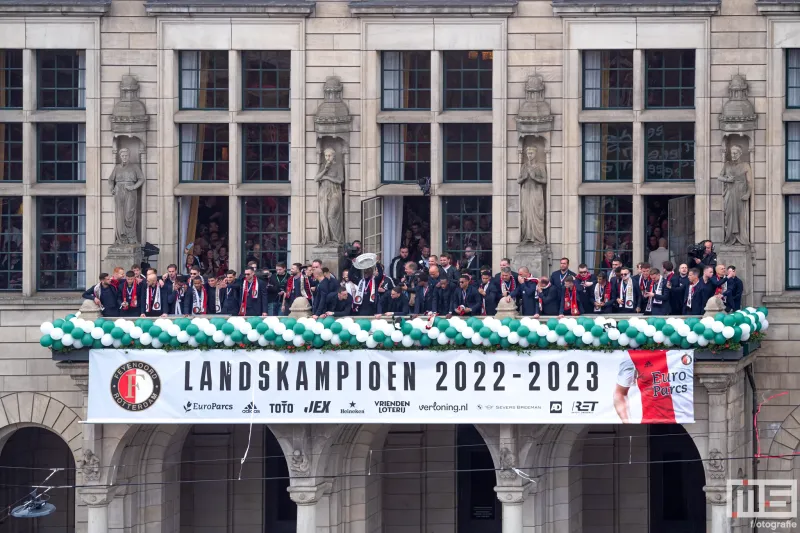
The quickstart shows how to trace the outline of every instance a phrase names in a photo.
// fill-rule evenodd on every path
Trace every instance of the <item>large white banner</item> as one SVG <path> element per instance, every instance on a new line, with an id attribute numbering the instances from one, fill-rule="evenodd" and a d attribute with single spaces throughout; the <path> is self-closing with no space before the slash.
<path id="1" fill-rule="evenodd" d="M 90 351 L 88 423 L 406 423 L 410 424 L 445 423 L 693 423 L 693 354 L 692 350 L 534 351 L 522 356 L 507 351 L 488 354 L 465 350 L 441 351 L 391 351 L 367 350 L 290 353 L 267 350 L 245 351 L 216 350 L 202 351 L 123 350 L 107 349 Z"/>

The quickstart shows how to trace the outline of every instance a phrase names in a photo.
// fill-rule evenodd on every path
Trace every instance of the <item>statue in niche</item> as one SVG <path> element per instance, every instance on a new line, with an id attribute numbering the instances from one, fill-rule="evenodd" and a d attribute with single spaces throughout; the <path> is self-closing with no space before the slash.
<path id="1" fill-rule="evenodd" d="M 726 245 L 749 245 L 749 201 L 752 193 L 753 183 L 753 172 L 750 163 L 741 160 L 743 149 L 737 145 L 732 145 L 729 149 L 730 160 L 726 160 L 718 180 L 722 181 L 723 209 L 723 219 L 724 225 L 723 240 Z"/>
<path id="2" fill-rule="evenodd" d="M 520 188 L 520 243 L 528 242 L 541 245 L 546 244 L 545 220 L 545 187 L 547 183 L 547 172 L 544 164 L 536 160 L 538 149 L 536 145 L 529 145 L 525 151 L 525 159 L 521 166 L 518 181 Z"/>
<path id="3" fill-rule="evenodd" d="M 343 206 L 342 191 L 344 180 L 344 170 L 342 164 L 338 161 L 336 151 L 330 147 L 324 150 L 324 158 L 314 179 L 318 184 L 319 224 L 320 231 L 319 240 L 319 245 L 341 245 L 344 241 Z"/>
<path id="4" fill-rule="evenodd" d="M 115 202 L 115 244 L 139 244 L 137 227 L 138 223 L 138 201 L 139 191 L 145 180 L 143 173 L 139 165 L 130 162 L 130 152 L 126 147 L 118 151 L 120 162 L 116 165 L 109 178 L 109 183 Z"/>

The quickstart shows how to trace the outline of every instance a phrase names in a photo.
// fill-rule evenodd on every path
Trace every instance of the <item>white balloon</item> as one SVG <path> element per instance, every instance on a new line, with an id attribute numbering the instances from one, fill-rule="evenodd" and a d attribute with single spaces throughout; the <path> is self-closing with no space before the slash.
<path id="1" fill-rule="evenodd" d="M 319 322 L 318 322 L 313 325 L 311 329 L 312 331 L 315 335 L 320 335 L 325 331 L 325 327 L 323 323 Z"/>
<path id="2" fill-rule="evenodd" d="M 558 340 L 559 336 L 555 331 L 548 331 L 545 336 L 547 341 L 552 344 L 553 343 L 554 343 Z"/>
<path id="3" fill-rule="evenodd" d="M 428 337 L 432 340 L 437 339 L 440 333 L 439 329 L 438 328 L 434 326 L 429 330 L 427 332 Z"/>
<path id="4" fill-rule="evenodd" d="M 222 343 L 225 339 L 225 334 L 221 331 L 216 331 L 212 336 L 212 340 L 216 343 Z"/>
<path id="5" fill-rule="evenodd" d="M 342 341 L 338 335 L 333 335 L 331 339 L 331 344 L 335 346 L 336 346 L 340 345 Z"/>
<path id="6" fill-rule="evenodd" d="M 741 338 L 742 341 L 746 341 L 749 340 L 750 336 L 750 332 L 746 333 L 743 332 Z"/>
<path id="7" fill-rule="evenodd" d="M 581 338 L 582 342 L 586 344 L 590 344 L 593 342 L 594 338 L 591 332 L 584 332 L 581 336 Z"/>
<path id="8" fill-rule="evenodd" d="M 377 343 L 374 338 L 371 336 L 367 338 L 366 345 L 369 349 L 373 349 L 377 347 Z"/>
<path id="9" fill-rule="evenodd" d="M 286 329 L 281 336 L 285 342 L 291 342 L 295 337 L 293 330 Z"/>
<path id="10" fill-rule="evenodd" d="M 711 327 L 712 331 L 716 333 L 721 333 L 725 327 L 723 323 L 719 321 L 714 321 L 714 322 Z"/>
<path id="11" fill-rule="evenodd" d="M 355 336 L 361 331 L 362 331 L 359 325 L 357 324 L 352 324 L 348 326 L 347 331 L 352 335 L 350 336 Z"/>
<path id="12" fill-rule="evenodd" d="M 130 335 L 132 339 L 140 339 L 143 334 L 143 330 L 139 327 L 135 327 L 133 328 L 132 328 L 129 334 Z"/>
<path id="13" fill-rule="evenodd" d="M 80 349 L 84 347 L 83 343 L 82 343 L 81 339 L 74 339 L 74 341 L 72 344 L 73 348 L 78 349 Z"/>
<path id="14" fill-rule="evenodd" d="M 491 341 L 487 338 L 485 339 L 483 339 L 482 344 L 487 347 L 491 346 Z"/>
<path id="15" fill-rule="evenodd" d="M 74 339 L 71 334 L 64 334 L 61 340 L 64 346 L 72 346 Z"/>
<path id="16" fill-rule="evenodd" d="M 742 331 L 743 337 L 745 333 L 750 334 L 752 330 L 750 325 L 746 323 L 744 323 L 740 325 L 740 327 Z"/>
<path id="17" fill-rule="evenodd" d="M 495 319 L 493 319 L 491 323 L 490 329 L 494 332 L 499 332 L 500 328 L 502 327 L 502 323 L 499 321 Z"/>
<path id="18" fill-rule="evenodd" d="M 277 324 L 272 328 L 276 335 L 280 336 L 287 331 L 287 329 L 284 323 L 280 322 Z"/>
<path id="19" fill-rule="evenodd" d="M 326 342 L 330 341 L 332 339 L 333 335 L 332 331 L 329 329 L 325 329 L 320 335 L 321 339 Z"/>
<path id="20" fill-rule="evenodd" d="M 259 338 L 261 335 L 256 330 L 252 329 L 246 334 L 247 339 L 252 343 L 256 342 Z"/>
<path id="21" fill-rule="evenodd" d="M 630 338 L 625 334 L 620 334 L 618 340 L 619 344 L 622 346 L 628 346 L 630 343 Z"/>
<path id="22" fill-rule="evenodd" d="M 177 337 L 181 330 L 179 326 L 173 324 L 168 327 L 166 331 L 172 337 Z"/>
<path id="23" fill-rule="evenodd" d="M 253 328 L 251 324 L 247 322 L 245 322 L 240 325 L 238 329 L 243 335 L 247 335 L 249 332 L 253 330 Z"/>
<path id="24" fill-rule="evenodd" d="M 204 325 L 201 329 L 206 336 L 211 337 L 215 334 L 217 330 L 216 328 L 217 327 L 212 324 L 207 324 L 209 325 Z"/>
<path id="25" fill-rule="evenodd" d="M 65 336 L 64 331 L 60 328 L 55 328 L 51 331 L 50 335 L 53 340 L 60 340 Z"/>
<path id="26" fill-rule="evenodd" d="M 690 333 L 686 335 L 686 339 L 688 343 L 693 344 L 697 343 L 699 338 L 699 337 L 695 332 L 691 331 Z"/>
<path id="27" fill-rule="evenodd" d="M 481 337 L 479 333 L 475 333 L 470 339 L 474 345 L 478 345 L 482 344 L 483 338 Z"/>
<path id="28" fill-rule="evenodd" d="M 708 346 L 709 342 L 709 340 L 704 337 L 700 336 L 699 335 L 697 342 L 698 345 L 702 347 Z"/>
<path id="29" fill-rule="evenodd" d="M 600 339 L 596 338 L 594 338 L 592 342 L 592 345 L 596 347 L 599 347 L 601 344 Z"/>
<path id="30" fill-rule="evenodd" d="M 519 341 L 518 345 L 523 348 L 528 348 L 530 345 L 530 343 L 526 337 L 521 337 L 519 340 Z"/>
<path id="31" fill-rule="evenodd" d="M 189 341 L 190 337 L 188 333 L 185 331 L 180 331 L 178 335 L 176 337 L 179 342 L 183 344 L 185 344 Z"/>
<path id="32" fill-rule="evenodd" d="M 107 333 L 103 335 L 103 336 L 100 340 L 102 345 L 107 347 L 112 345 L 114 340 L 110 334 Z"/>
<path id="33" fill-rule="evenodd" d="M 228 347 L 232 347 L 236 344 L 235 343 L 230 336 L 225 336 L 224 340 L 223 341 L 224 346 Z"/>
<path id="34" fill-rule="evenodd" d="M 113 339 L 112 346 L 112 347 L 116 348 L 120 348 L 122 345 L 122 343 L 120 339 Z"/>
<path id="35" fill-rule="evenodd" d="M 507 326 L 501 325 L 497 332 L 500 337 L 503 338 L 507 338 L 508 336 L 511 332 L 509 327 Z"/>
<path id="36" fill-rule="evenodd" d="M 370 334 L 366 331 L 362 330 L 355 335 L 356 340 L 360 343 L 365 343 L 367 339 L 368 339 Z"/>
<path id="37" fill-rule="evenodd" d="M 472 328 L 468 327 L 465 327 L 461 332 L 465 339 L 470 338 L 474 336 L 475 332 Z"/>
<path id="38" fill-rule="evenodd" d="M 414 342 L 412 338 L 408 335 L 404 335 L 401 341 L 401 342 L 403 346 L 408 348 L 413 346 Z"/>
<path id="39" fill-rule="evenodd" d="M 572 329 L 572 333 L 577 337 L 581 337 L 582 338 L 586 332 L 585 326 L 577 325 Z"/>
<path id="40" fill-rule="evenodd" d="M 638 342 L 634 339 L 630 339 L 629 346 L 634 349 L 639 347 L 639 346 Z"/>
<path id="41" fill-rule="evenodd" d="M 157 339 L 153 339 L 151 346 L 155 349 L 159 349 L 163 347 L 163 344 Z"/>
<path id="42" fill-rule="evenodd" d="M 647 324 L 649 325 L 646 325 L 643 331 L 646 336 L 649 337 L 653 337 L 655 334 L 657 330 L 656 330 L 655 326 L 651 325 Z"/>
<path id="43" fill-rule="evenodd" d="M 618 329 L 614 328 L 610 328 L 607 332 L 609 339 L 613 341 L 619 339 L 621 335 Z"/>
<path id="44" fill-rule="evenodd" d="M 769 325 L 769 323 L 767 319 L 766 318 L 762 320 L 762 331 L 764 331 L 768 329 Z"/>
<path id="45" fill-rule="evenodd" d="M 268 342 L 264 336 L 262 335 L 263 336 L 259 336 L 258 341 L 259 346 L 264 347 L 268 346 Z"/>
<path id="46" fill-rule="evenodd" d="M 731 339 L 734 335 L 735 333 L 733 327 L 729 326 L 725 326 L 721 332 L 724 338 L 727 339 Z"/>
<path id="47" fill-rule="evenodd" d="M 45 322 L 41 324 L 40 328 L 40 332 L 45 335 L 49 334 L 53 331 L 54 327 L 52 323 L 50 322 Z"/>
<path id="48" fill-rule="evenodd" d="M 700 323 L 707 327 L 707 328 L 712 326 L 714 322 L 714 318 L 712 317 L 705 317 L 700 320 Z"/>
<path id="49" fill-rule="evenodd" d="M 298 335 L 293 338 L 292 343 L 297 347 L 303 346 L 305 343 L 304 339 L 300 336 Z"/>
<path id="50" fill-rule="evenodd" d="M 682 324 L 676 329 L 680 336 L 685 337 L 692 331 L 690 327 L 686 324 Z"/>
<path id="51" fill-rule="evenodd" d="M 519 343 L 521 339 L 518 333 L 516 332 L 512 332 L 507 336 L 508 340 L 512 345 L 516 344 L 520 344 Z"/>
<path id="52" fill-rule="evenodd" d="M 390 336 L 391 340 L 395 343 L 400 343 L 403 339 L 404 336 L 401 330 L 396 330 L 392 332 Z"/>
<path id="53" fill-rule="evenodd" d="M 559 346 L 567 346 L 567 343 L 563 336 L 558 336 L 556 343 Z"/>
<path id="54" fill-rule="evenodd" d="M 660 344 L 664 343 L 665 335 L 660 331 L 656 331 L 656 332 L 653 336 L 653 341 Z"/>
<path id="55" fill-rule="evenodd" d="M 144 332 L 141 336 L 139 340 L 142 345 L 151 345 L 153 340 L 152 336 L 148 333 Z"/>
<path id="56" fill-rule="evenodd" d="M 544 324 L 540 324 L 536 329 L 536 332 L 539 337 L 546 337 L 550 331 L 548 327 Z"/>
<path id="57" fill-rule="evenodd" d="M 269 328 L 274 330 L 275 326 L 280 323 L 280 321 L 277 317 L 271 316 L 264 318 L 264 322 L 269 326 Z"/>
<path id="58" fill-rule="evenodd" d="M 438 336 L 437 340 L 438 344 L 443 345 L 444 345 L 448 344 L 449 340 L 447 336 L 443 333 L 442 333 Z"/>

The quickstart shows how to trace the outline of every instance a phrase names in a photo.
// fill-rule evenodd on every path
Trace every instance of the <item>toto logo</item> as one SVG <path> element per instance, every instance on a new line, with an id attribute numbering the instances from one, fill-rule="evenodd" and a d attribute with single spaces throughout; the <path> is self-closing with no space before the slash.
<path id="1" fill-rule="evenodd" d="M 151 365 L 138 361 L 132 361 L 121 366 L 115 371 L 111 379 L 110 389 L 112 397 L 117 405 L 129 411 L 142 411 L 152 406 L 160 395 L 161 384 L 159 375 Z"/>

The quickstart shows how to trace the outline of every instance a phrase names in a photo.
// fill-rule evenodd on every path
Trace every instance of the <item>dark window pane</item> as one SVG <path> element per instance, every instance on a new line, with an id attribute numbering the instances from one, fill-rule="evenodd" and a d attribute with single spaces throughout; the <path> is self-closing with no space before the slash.
<path id="1" fill-rule="evenodd" d="M 244 109 L 289 109 L 290 103 L 290 85 L 291 51 L 243 51 L 242 56 L 244 87 Z"/>
<path id="2" fill-rule="evenodd" d="M 22 50 L 0 50 L 0 108 L 22 108 L 23 73 L 22 62 Z"/>
<path id="3" fill-rule="evenodd" d="M 181 51 L 180 56 L 180 109 L 210 109 L 221 110 L 228 109 L 229 96 L 228 51 Z"/>
<path id="4" fill-rule="evenodd" d="M 451 254 L 455 261 L 465 258 L 465 252 L 473 252 L 478 256 L 478 265 L 492 265 L 492 201 L 491 197 L 443 197 L 443 208 L 444 248 L 447 253 Z"/>
<path id="5" fill-rule="evenodd" d="M 645 137 L 645 180 L 694 180 L 694 123 L 648 123 L 644 125 Z"/>
<path id="6" fill-rule="evenodd" d="M 247 182 L 270 181 L 289 181 L 289 165 L 290 147 L 289 124 L 248 124 L 243 126 L 243 132 L 244 170 L 243 181 Z"/>
<path id="7" fill-rule="evenodd" d="M 786 49 L 786 76 L 787 98 L 786 106 L 790 108 L 800 107 L 800 49 Z"/>
<path id="8" fill-rule="evenodd" d="M 695 62 L 695 50 L 647 50 L 646 54 L 646 108 L 653 108 L 667 107 L 672 108 L 694 108 L 694 92 L 695 78 L 694 74 Z"/>
<path id="9" fill-rule="evenodd" d="M 420 180 L 430 180 L 431 172 L 431 128 L 429 124 L 383 124 L 382 129 L 382 182 L 412 182 L 416 183 Z"/>
<path id="10" fill-rule="evenodd" d="M 41 50 L 37 52 L 38 64 L 38 109 L 81 109 L 85 108 L 86 71 L 85 52 L 72 50 Z"/>
<path id="11" fill-rule="evenodd" d="M 786 181 L 796 181 L 800 180 L 800 122 L 787 122 L 786 125 Z"/>
<path id="12" fill-rule="evenodd" d="M 289 237 L 290 221 L 289 208 L 291 200 L 287 197 L 243 197 L 242 241 L 245 252 L 241 257 L 245 262 L 256 261 L 261 268 L 274 269 L 277 263 L 282 262 L 288 264 L 290 243 Z"/>
<path id="13" fill-rule="evenodd" d="M 4 181 L 18 182 L 22 181 L 22 124 L 18 123 L 0 123 L 0 182 Z"/>
<path id="14" fill-rule="evenodd" d="M 19 291 L 22 287 L 22 249 L 23 245 L 22 232 L 22 197 L 0 197 L 0 291 Z"/>
<path id="15" fill-rule="evenodd" d="M 228 181 L 229 166 L 229 124 L 181 124 L 180 129 L 180 159 L 181 171 L 180 180 L 188 182 L 195 181 Z"/>
<path id="16" fill-rule="evenodd" d="M 445 124 L 444 129 L 444 181 L 480 181 L 489 182 L 493 179 L 491 175 L 492 131 L 491 124 Z"/>
<path id="17" fill-rule="evenodd" d="M 628 196 L 586 196 L 582 198 L 583 208 L 583 240 L 582 261 L 586 263 L 590 270 L 598 270 L 602 264 L 604 253 L 610 250 L 621 259 L 623 265 L 632 265 L 632 228 L 633 224 L 632 205 L 632 198 Z"/>
<path id="18" fill-rule="evenodd" d="M 786 234 L 787 240 L 786 244 L 787 258 L 786 270 L 787 272 L 786 289 L 800 289 L 800 196 L 786 196 Z"/>
<path id="19" fill-rule="evenodd" d="M 84 198 L 66 197 L 38 197 L 37 202 L 38 206 L 37 228 L 39 236 L 37 286 L 38 290 L 47 291 L 71 291 L 86 289 L 85 262 L 85 202 Z"/>
<path id="20" fill-rule="evenodd" d="M 583 105 L 585 109 L 632 108 L 633 67 L 633 52 L 629 50 L 608 50 L 604 51 L 583 51 L 583 80 L 584 84 Z"/>
<path id="21" fill-rule="evenodd" d="M 405 52 L 398 52 L 384 51 L 382 55 L 382 109 L 430 109 L 430 61 L 431 53 L 426 51 L 422 52 L 409 51 Z"/>
<path id="22" fill-rule="evenodd" d="M 86 154 L 85 125 L 64 123 L 50 124 L 43 123 L 38 126 L 37 181 L 42 182 L 56 181 L 63 182 L 86 181 Z"/>
<path id="23" fill-rule="evenodd" d="M 621 181 L 632 181 L 633 172 L 632 157 L 633 153 L 632 124 L 628 123 L 604 123 L 600 124 L 583 124 L 583 181 L 604 181 L 608 180 Z"/>
<path id="24" fill-rule="evenodd" d="M 491 109 L 493 56 L 492 51 L 447 51 L 443 53 L 445 86 L 444 91 L 444 109 Z"/>

